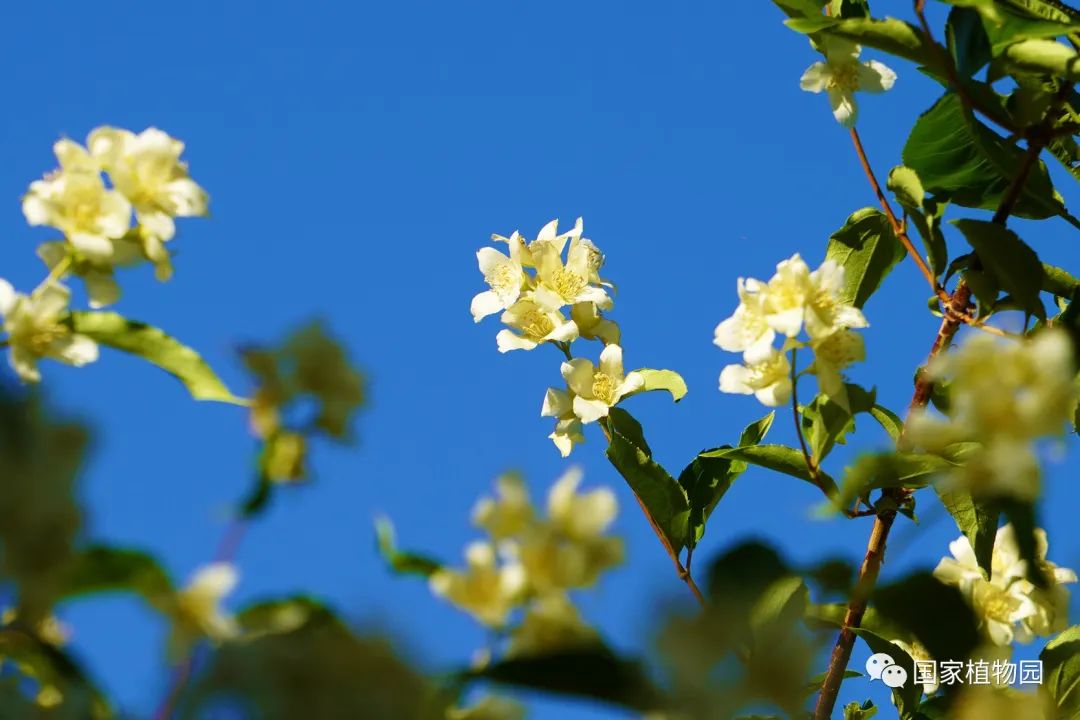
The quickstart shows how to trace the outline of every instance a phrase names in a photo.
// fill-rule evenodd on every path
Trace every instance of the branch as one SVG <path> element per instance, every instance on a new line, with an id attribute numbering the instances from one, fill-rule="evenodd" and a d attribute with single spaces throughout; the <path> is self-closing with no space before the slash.
<path id="1" fill-rule="evenodd" d="M 935 276 L 915 247 L 906 231 L 904 224 L 898 219 L 877 180 L 866 154 L 858 132 L 855 128 L 851 128 L 850 133 L 859 161 L 896 236 L 917 265 L 938 298 L 943 302 L 947 302 L 949 297 L 946 291 L 938 284 Z"/>

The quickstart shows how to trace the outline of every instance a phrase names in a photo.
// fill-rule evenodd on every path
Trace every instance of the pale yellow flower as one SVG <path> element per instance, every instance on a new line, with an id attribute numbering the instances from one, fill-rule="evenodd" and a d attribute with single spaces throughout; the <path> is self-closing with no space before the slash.
<path id="1" fill-rule="evenodd" d="M 843 39 L 825 36 L 820 40 L 825 58 L 824 62 L 816 62 L 805 71 L 799 83 L 803 90 L 816 93 L 826 91 L 835 119 L 844 126 L 850 128 L 854 126 L 857 119 L 858 110 L 854 95 L 855 92 L 880 93 L 891 89 L 896 79 L 896 73 L 879 61 L 859 62 L 860 46 Z"/>
<path id="2" fill-rule="evenodd" d="M 724 320 L 715 328 L 714 343 L 723 349 L 732 352 L 741 352 L 771 346 L 775 336 L 775 331 L 770 325 L 765 315 L 766 285 L 755 279 L 738 278 L 737 291 L 740 302 L 732 316 Z"/>
<path id="3" fill-rule="evenodd" d="M 577 327 L 581 337 L 590 340 L 599 339 L 606 345 L 612 344 L 616 345 L 620 344 L 621 336 L 620 329 L 616 322 L 602 316 L 596 303 L 575 303 L 571 309 L 571 319 Z"/>
<path id="4" fill-rule="evenodd" d="M 526 577 L 522 566 L 514 561 L 499 564 L 494 547 L 490 543 L 473 542 L 466 549 L 467 568 L 463 571 L 441 568 L 431 575 L 429 582 L 432 592 L 472 615 L 481 623 L 494 627 L 503 627 L 513 609 L 521 603 L 526 584 Z"/>
<path id="5" fill-rule="evenodd" d="M 31 184 L 22 202 L 22 209 L 29 225 L 46 225 L 60 230 L 75 250 L 84 257 L 107 262 L 113 253 L 113 240 L 122 237 L 130 227 L 131 205 L 121 193 L 106 188 L 96 161 L 77 143 L 64 139 L 54 144 L 54 151 L 61 165 L 61 169 Z"/>
<path id="6" fill-rule="evenodd" d="M 575 358 L 563 363 L 561 367 L 562 375 L 573 395 L 573 411 L 583 423 L 590 423 L 608 415 L 611 408 L 625 397 L 644 388 L 644 379 L 638 372 L 624 373 L 622 351 L 618 345 L 611 344 L 605 346 L 600 355 L 598 367 L 586 358 Z"/>
<path id="7" fill-rule="evenodd" d="M 864 341 L 861 334 L 846 329 L 842 329 L 812 343 L 815 359 L 809 370 L 817 376 L 820 391 L 843 407 L 848 408 L 848 400 L 842 372 L 853 363 L 865 360 L 866 355 Z"/>
<path id="8" fill-rule="evenodd" d="M 826 260 L 818 269 L 811 272 L 803 259 L 797 254 L 777 264 L 776 273 L 760 293 L 764 294 L 763 311 L 767 324 L 777 332 L 790 337 L 796 337 L 804 326 L 811 340 L 825 337 L 843 328 L 862 328 L 868 325 L 860 310 L 842 301 L 839 296 L 844 284 L 844 268 L 831 260 Z"/>
<path id="9" fill-rule="evenodd" d="M 536 241 L 529 247 L 536 270 L 538 283 L 557 297 L 561 306 L 585 302 L 593 302 L 603 309 L 610 307 L 611 301 L 604 288 L 599 286 L 598 270 L 603 258 L 591 243 L 571 242 L 564 265 L 561 255 L 561 242 L 554 240 L 544 242 Z"/>
<path id="10" fill-rule="evenodd" d="M 238 581 L 238 575 L 234 566 L 228 563 L 218 562 L 204 566 L 195 572 L 186 586 L 176 593 L 173 618 L 174 624 L 172 646 L 175 652 L 200 638 L 206 638 L 216 645 L 235 638 L 241 633 L 237 620 L 222 607 L 222 600 L 232 592 Z"/>
<path id="11" fill-rule="evenodd" d="M 573 446 L 585 441 L 582 422 L 574 412 L 573 397 L 569 392 L 550 387 L 546 392 L 541 411 L 541 417 L 556 417 L 556 428 L 549 436 L 563 457 L 567 457 L 571 453 Z"/>
<path id="12" fill-rule="evenodd" d="M 496 480 L 497 498 L 483 497 L 475 505 L 472 518 L 475 525 L 487 531 L 492 540 L 499 541 L 515 537 L 526 531 L 534 521 L 534 511 L 525 482 L 518 474 L 506 474 Z"/>
<path id="13" fill-rule="evenodd" d="M 546 295 L 535 293 L 520 299 L 502 314 L 501 321 L 514 330 L 504 329 L 497 334 L 496 340 L 500 353 L 518 349 L 531 350 L 544 342 L 570 342 L 578 337 L 578 327 L 573 321 L 569 320 L 555 307 L 544 303 Z"/>
<path id="14" fill-rule="evenodd" d="M 744 355 L 745 365 L 735 364 L 726 366 L 720 374 L 719 387 L 722 392 L 737 394 L 752 394 L 763 404 L 769 407 L 775 407 L 787 403 L 792 394 L 791 367 L 785 353 L 769 345 L 762 350 L 749 351 Z"/>
<path id="15" fill-rule="evenodd" d="M 97 360 L 99 346 L 88 337 L 75 333 L 62 321 L 68 310 L 70 291 L 65 286 L 55 283 L 47 283 L 40 286 L 28 296 L 17 293 L 7 281 L 0 279 L 0 313 L 10 349 L 10 363 L 23 382 L 36 382 L 41 379 L 37 364 L 40 359 L 48 357 L 73 366 L 81 366 Z"/>
<path id="16" fill-rule="evenodd" d="M 189 177 L 186 163 L 180 160 L 185 145 L 157 128 L 148 128 L 137 135 L 127 130 L 110 127 L 100 127 L 90 133 L 87 143 L 91 154 L 108 173 L 114 187 L 132 203 L 140 226 L 157 239 L 168 242 L 175 234 L 174 217 L 203 216 L 207 215 L 208 197 L 205 191 Z"/>
<path id="17" fill-rule="evenodd" d="M 486 247 L 480 249 L 477 254 L 479 268 L 490 289 L 480 293 L 473 298 L 470 309 L 475 321 L 478 322 L 489 315 L 508 309 L 517 302 L 528 280 L 519 261 L 492 248 Z"/>

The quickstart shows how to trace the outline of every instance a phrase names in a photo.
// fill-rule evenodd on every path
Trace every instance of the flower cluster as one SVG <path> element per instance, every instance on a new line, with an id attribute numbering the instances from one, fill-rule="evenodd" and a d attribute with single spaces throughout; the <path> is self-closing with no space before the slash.
<path id="1" fill-rule="evenodd" d="M 854 95 L 856 91 L 880 93 L 891 89 L 896 79 L 896 73 L 882 63 L 875 61 L 860 62 L 861 47 L 844 39 L 826 36 L 820 41 L 825 60 L 814 63 L 805 71 L 800 81 L 801 90 L 816 93 L 826 91 L 835 118 L 843 127 L 852 128 L 857 120 L 858 110 Z"/>
<path id="2" fill-rule="evenodd" d="M 574 467 L 562 476 L 549 491 L 546 519 L 538 517 L 521 477 L 507 474 L 497 480 L 497 496 L 481 498 L 474 510 L 472 522 L 486 532 L 488 539 L 470 544 L 466 551 L 467 568 L 460 570 L 441 568 L 429 577 L 432 591 L 474 616 L 479 622 L 494 628 L 505 629 L 516 610 L 523 610 L 521 620 L 509 635 L 508 656 L 528 655 L 595 642 L 596 634 L 582 619 L 566 592 L 594 585 L 603 572 L 621 562 L 624 553 L 621 539 L 604 535 L 618 512 L 614 494 L 607 488 L 578 493 L 582 472 Z"/>
<path id="3" fill-rule="evenodd" d="M 720 323 L 715 330 L 715 344 L 727 351 L 743 353 L 743 364 L 725 366 L 720 377 L 720 390 L 727 393 L 752 394 L 766 406 L 776 407 L 789 401 L 792 391 L 792 366 L 785 353 L 810 346 L 816 357 L 807 371 L 816 375 L 821 392 L 846 408 L 847 402 L 842 373 L 849 364 L 866 359 L 862 336 L 851 330 L 867 327 L 868 323 L 860 310 L 842 299 L 841 292 L 844 286 L 844 268 L 828 259 L 817 270 L 811 271 L 803 259 L 797 254 L 777 264 L 775 275 L 767 282 L 741 278 L 736 282 L 740 302 L 733 315 Z M 778 335 L 785 338 L 780 349 L 773 345 Z M 807 341 L 797 339 L 805 329 Z"/>
<path id="4" fill-rule="evenodd" d="M 26 220 L 31 226 L 47 226 L 62 232 L 63 239 L 43 243 L 37 250 L 50 274 L 30 295 L 17 294 L 9 283 L 0 280 L 0 308 L 11 351 L 11 364 L 24 382 L 39 381 L 38 360 L 47 357 L 79 367 L 97 359 L 97 346 L 91 339 L 73 332 L 65 321 L 71 292 L 60 282 L 69 272 L 83 278 L 91 308 L 100 308 L 118 301 L 121 292 L 113 274 L 116 267 L 151 261 L 161 281 L 172 274 L 171 257 L 164 244 L 175 236 L 174 217 L 206 215 L 208 195 L 188 176 L 186 164 L 179 159 L 185 146 L 158 129 L 150 128 L 137 135 L 126 130 L 102 126 L 90 133 L 85 147 L 65 138 L 53 145 L 60 168 L 31 184 L 21 203 Z"/>
<path id="5" fill-rule="evenodd" d="M 999 529 L 996 535 L 989 575 L 979 566 L 969 540 L 962 536 L 949 545 L 952 556 L 942 559 L 933 574 L 944 583 L 958 587 L 976 613 L 989 640 L 999 646 L 1010 645 L 1013 641 L 1030 642 L 1035 636 L 1048 636 L 1064 630 L 1068 623 L 1068 606 L 1070 594 L 1065 584 L 1078 581 L 1076 573 L 1070 569 L 1058 567 L 1046 559 L 1048 544 L 1045 530 L 1036 530 L 1036 556 L 1040 569 L 1051 584 L 1046 588 L 1038 588 L 1028 580 L 1028 563 L 1021 558 L 1014 528 L 1009 524 Z"/>
<path id="6" fill-rule="evenodd" d="M 234 566 L 228 563 L 218 562 L 204 566 L 195 572 L 186 586 L 177 592 L 171 603 L 172 633 L 169 642 L 170 655 L 177 658 L 185 656 L 191 650 L 191 645 L 204 637 L 216 645 L 240 636 L 240 628 L 235 618 L 222 609 L 221 604 L 224 597 L 231 593 L 238 581 L 238 575 Z"/>
<path id="7" fill-rule="evenodd" d="M 599 275 L 605 258 L 593 242 L 583 236 L 583 225 L 580 217 L 571 231 L 559 234 L 556 219 L 544 226 L 534 240 L 528 241 L 515 231 L 510 237 L 494 235 L 492 239 L 508 245 L 507 255 L 489 246 L 478 251 L 479 267 L 490 289 L 475 296 L 470 306 L 475 321 L 501 311 L 501 321 L 508 326 L 496 335 L 499 351 L 531 350 L 547 342 L 560 348 L 567 358 L 560 368 L 567 389 L 548 388 L 540 415 L 555 418 L 556 426 L 550 437 L 564 458 L 570 453 L 574 444 L 584 441 L 583 425 L 601 420 L 623 399 L 646 388 L 642 374 L 624 371 L 619 326 L 602 314 L 614 306 L 609 292 L 614 286 Z M 604 346 L 597 363 L 573 356 L 569 347 L 576 339 L 600 340 Z"/>
<path id="8" fill-rule="evenodd" d="M 913 445 L 934 452 L 943 452 L 957 443 L 979 443 L 964 465 L 953 472 L 951 482 L 973 492 L 1033 501 L 1040 492 L 1040 465 L 1035 449 L 1035 439 L 1061 433 L 1076 404 L 1075 372 L 1072 343 L 1063 331 L 1047 330 L 1024 342 L 999 340 L 988 335 L 973 336 L 960 347 L 935 359 L 926 370 L 932 380 L 948 384 L 949 417 L 940 419 L 926 410 L 914 412 L 908 422 L 906 437 Z"/>

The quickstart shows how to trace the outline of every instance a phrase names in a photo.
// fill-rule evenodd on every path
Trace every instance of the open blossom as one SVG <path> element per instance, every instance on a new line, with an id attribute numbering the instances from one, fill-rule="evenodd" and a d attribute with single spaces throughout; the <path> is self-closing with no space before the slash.
<path id="1" fill-rule="evenodd" d="M 601 488 L 585 493 L 576 492 L 583 477 L 580 468 L 570 468 L 549 490 L 547 521 L 535 525 L 531 531 L 521 537 L 518 552 L 530 586 L 536 592 L 542 594 L 593 585 L 601 573 L 622 561 L 623 547 L 621 539 L 604 535 L 617 515 L 617 502 L 610 488 Z"/>
<path id="2" fill-rule="evenodd" d="M 817 377 L 820 391 L 844 407 L 849 406 L 843 378 L 843 370 L 853 363 L 865 360 L 866 355 L 864 341 L 862 335 L 847 329 L 841 329 L 813 343 L 814 361 L 810 369 Z"/>
<path id="3" fill-rule="evenodd" d="M 563 457 L 567 457 L 571 452 L 574 445 L 585 441 L 582 420 L 574 413 L 573 397 L 569 392 L 550 387 L 546 392 L 541 411 L 541 417 L 556 417 L 556 428 L 549 436 Z"/>
<path id="4" fill-rule="evenodd" d="M 497 498 L 484 497 L 479 500 L 473 510 L 473 523 L 487 531 L 494 541 L 506 540 L 521 534 L 531 527 L 534 521 L 534 511 L 525 482 L 519 474 L 507 474 L 496 479 Z"/>
<path id="5" fill-rule="evenodd" d="M 816 94 L 826 90 L 835 119 L 845 127 L 852 128 L 857 120 L 858 110 L 854 95 L 856 91 L 878 93 L 888 90 L 894 85 L 896 78 L 895 72 L 878 61 L 859 61 L 860 46 L 843 39 L 825 36 L 821 41 L 825 60 L 814 63 L 805 71 L 800 81 L 800 88 Z"/>
<path id="6" fill-rule="evenodd" d="M 970 490 L 1031 500 L 1037 497 L 1040 489 L 1040 471 L 1033 441 L 1042 436 L 1060 434 L 1076 403 L 1075 374 L 1071 342 L 1062 330 L 1045 330 L 1026 342 L 1001 341 L 985 335 L 972 336 L 960 347 L 935 359 L 926 370 L 932 379 L 950 379 L 950 409 L 948 418 L 937 417 L 924 410 L 912 413 L 906 435 L 913 445 L 935 453 L 956 442 L 978 442 L 980 446 L 952 476 L 951 481 Z"/>
<path id="7" fill-rule="evenodd" d="M 562 364 L 561 369 L 563 377 L 573 394 L 573 411 L 583 423 L 590 423 L 607 416 L 611 408 L 623 398 L 644 388 L 644 378 L 636 371 L 625 375 L 623 367 L 622 349 L 617 345 L 607 345 L 601 353 L 598 366 L 584 358 L 575 358 Z"/>
<path id="8" fill-rule="evenodd" d="M 504 329 L 497 334 L 496 339 L 500 353 L 518 349 L 531 350 L 545 342 L 570 342 L 578 337 L 578 326 L 572 321 L 567 319 L 557 308 L 546 302 L 546 295 L 535 293 L 519 300 L 502 314 L 501 321 L 514 330 Z"/>
<path id="9" fill-rule="evenodd" d="M 208 198 L 206 192 L 188 176 L 187 164 L 180 160 L 185 145 L 157 128 L 148 128 L 137 135 L 127 130 L 110 127 L 100 127 L 90 133 L 87 144 L 91 154 L 108 174 L 115 188 L 131 202 L 140 226 L 153 236 L 166 242 L 175 235 L 174 217 L 207 215 Z"/>
<path id="10" fill-rule="evenodd" d="M 101 260 L 108 260 L 113 254 L 113 240 L 122 237 L 130 227 L 131 205 L 121 192 L 106 188 L 97 162 L 77 143 L 64 139 L 54 144 L 54 151 L 61 167 L 41 180 L 33 182 L 23 199 L 22 208 L 29 225 L 46 225 L 60 230 L 74 249 L 86 257 Z"/>
<path id="11" fill-rule="evenodd" d="M 999 529 L 996 535 L 989 578 L 977 562 L 968 538 L 962 536 L 949 545 L 952 556 L 941 560 L 934 572 L 935 577 L 947 584 L 958 587 L 975 611 L 987 636 L 997 645 L 1008 645 L 1014 641 L 1029 642 L 1036 636 L 1047 636 L 1061 631 L 1066 626 L 1069 592 L 1065 584 L 1076 582 L 1077 576 L 1072 570 L 1058 567 L 1045 559 L 1048 546 L 1045 531 L 1036 529 L 1036 556 L 1042 570 L 1052 585 L 1046 589 L 1038 589 L 1027 579 L 1028 571 L 1027 564 L 1021 557 L 1014 530 L 1011 524 Z"/>
<path id="12" fill-rule="evenodd" d="M 171 644 L 174 653 L 182 653 L 183 649 L 196 640 L 204 637 L 217 644 L 239 636 L 240 629 L 236 619 L 222 608 L 222 601 L 236 586 L 238 577 L 235 567 L 228 563 L 219 562 L 207 565 L 197 570 L 186 586 L 176 593 L 173 617 L 174 626 Z"/>
<path id="13" fill-rule="evenodd" d="M 612 344 L 619 345 L 621 338 L 620 328 L 616 322 L 602 316 L 595 302 L 575 303 L 571 309 L 571 319 L 577 327 L 580 337 L 591 340 L 600 339 L 605 345 Z"/>
<path id="14" fill-rule="evenodd" d="M 823 338 L 843 328 L 862 328 L 868 325 L 860 309 L 841 301 L 840 295 L 844 281 L 844 269 L 834 261 L 826 259 L 817 270 L 811 271 L 801 256 L 797 254 L 778 263 L 775 274 L 763 291 L 765 320 L 775 331 L 789 337 L 796 337 L 804 326 L 811 340 Z"/>
<path id="15" fill-rule="evenodd" d="M 62 320 L 68 309 L 71 293 L 65 286 L 55 283 L 47 283 L 40 286 L 28 296 L 17 293 L 7 281 L 0 279 L 0 313 L 10 349 L 10 363 L 24 382 L 36 382 L 41 379 L 37 364 L 40 359 L 47 357 L 75 366 L 81 366 L 97 360 L 99 346 L 90 338 L 73 332 Z"/>
<path id="16" fill-rule="evenodd" d="M 722 392 L 737 394 L 753 394 L 764 406 L 775 407 L 787 403 L 792 394 L 791 366 L 784 352 L 768 346 L 763 350 L 745 353 L 745 364 L 734 364 L 726 366 L 721 373 L 719 387 Z"/>
<path id="17" fill-rule="evenodd" d="M 521 603 L 526 581 L 524 570 L 515 560 L 499 564 L 495 549 L 490 543 L 473 542 L 466 549 L 467 568 L 461 571 L 442 568 L 431 575 L 429 582 L 432 591 L 475 617 L 479 622 L 492 627 L 502 627 L 506 622 L 512 610 Z"/>
<path id="18" fill-rule="evenodd" d="M 475 296 L 472 301 L 470 310 L 476 322 L 501 310 L 508 310 L 520 297 L 527 278 L 519 261 L 492 248 L 484 247 L 477 252 L 479 268 L 490 289 Z"/>
<path id="19" fill-rule="evenodd" d="M 768 322 L 765 315 L 766 286 L 758 280 L 739 278 L 737 282 L 737 291 L 740 302 L 733 315 L 720 323 L 715 330 L 714 343 L 728 352 L 742 352 L 771 346 L 775 337 L 775 331 Z"/>

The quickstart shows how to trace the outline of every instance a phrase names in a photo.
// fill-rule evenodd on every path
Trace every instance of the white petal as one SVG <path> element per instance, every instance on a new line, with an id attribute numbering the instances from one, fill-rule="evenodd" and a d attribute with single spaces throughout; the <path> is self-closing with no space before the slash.
<path id="1" fill-rule="evenodd" d="M 479 322 L 484 318 L 505 309 L 503 301 L 498 294 L 490 290 L 478 294 L 473 299 L 471 303 L 470 310 L 474 318 L 474 322 Z"/>
<path id="2" fill-rule="evenodd" d="M 879 93 L 889 90 L 894 84 L 897 76 L 893 70 L 878 61 L 871 61 L 860 64 L 858 70 L 858 89 L 863 92 L 874 93 Z"/>
<path id="3" fill-rule="evenodd" d="M 800 88 L 805 91 L 819 93 L 825 89 L 831 74 L 830 70 L 825 62 L 816 62 L 806 69 L 800 80 Z"/>
<path id="4" fill-rule="evenodd" d="M 7 280 L 0 278 L 0 315 L 7 315 L 13 308 L 18 296 L 12 285 Z"/>
<path id="5" fill-rule="evenodd" d="M 788 337 L 794 337 L 798 335 L 802 327 L 804 312 L 804 308 L 801 306 L 770 314 L 766 316 L 766 320 L 771 328 L 780 333 Z"/>
<path id="6" fill-rule="evenodd" d="M 853 128 L 857 119 L 857 106 L 853 94 L 836 89 L 831 89 L 827 91 L 829 99 L 835 119 L 842 125 L 847 128 Z"/>
<path id="7" fill-rule="evenodd" d="M 555 388 L 549 388 L 546 392 L 542 407 L 541 417 L 561 417 L 569 414 L 573 410 L 569 393 Z"/>
<path id="8" fill-rule="evenodd" d="M 112 254 L 113 250 L 113 245 L 107 237 L 100 235 L 95 235 L 83 233 L 74 233 L 68 237 L 73 247 L 88 258 L 95 261 L 101 262 L 108 261 Z"/>
<path id="9" fill-rule="evenodd" d="M 121 294 L 120 287 L 111 274 L 93 271 L 89 271 L 83 278 L 89 298 L 90 307 L 97 309 L 117 302 Z"/>
<path id="10" fill-rule="evenodd" d="M 70 299 L 70 291 L 66 286 L 55 283 L 40 286 L 32 295 L 33 307 L 33 312 L 38 318 L 45 319 L 55 318 L 67 310 Z"/>
<path id="11" fill-rule="evenodd" d="M 571 321 L 564 321 L 553 330 L 547 337 L 547 339 L 560 342 L 571 342 L 579 337 L 579 330 L 576 324 Z"/>
<path id="12" fill-rule="evenodd" d="M 605 346 L 599 357 L 599 368 L 601 372 L 613 378 L 621 378 L 623 375 L 623 356 L 621 347 L 617 345 L 612 344 Z"/>
<path id="13" fill-rule="evenodd" d="M 575 358 L 561 364 L 561 373 L 568 386 L 574 393 L 592 398 L 592 386 L 595 369 L 593 365 L 589 360 L 582 358 Z"/>
<path id="14" fill-rule="evenodd" d="M 509 258 L 494 248 L 484 247 L 477 252 L 478 263 L 480 271 L 486 276 L 501 266 L 511 262 Z"/>
<path id="15" fill-rule="evenodd" d="M 40 381 L 41 376 L 37 366 L 38 357 L 33 353 L 24 347 L 17 345 L 11 347 L 9 358 L 10 364 L 19 376 L 25 382 L 33 383 Z"/>
<path id="16" fill-rule="evenodd" d="M 753 390 L 748 384 L 748 380 L 750 372 L 744 365 L 733 364 L 727 366 L 722 370 L 719 381 L 719 388 L 722 392 L 738 394 L 752 394 Z"/>
<path id="17" fill-rule="evenodd" d="M 179 178 L 168 183 L 166 190 L 173 213 L 178 216 L 203 216 L 207 214 L 208 197 L 205 191 L 190 178 Z"/>
<path id="18" fill-rule="evenodd" d="M 503 329 L 496 336 L 498 350 L 502 353 L 520 349 L 523 350 L 531 350 L 537 347 L 538 343 L 534 341 L 518 335 L 507 329 Z"/>
<path id="19" fill-rule="evenodd" d="M 75 334 L 62 336 L 49 344 L 49 354 L 57 359 L 74 366 L 80 367 L 97 360 L 99 352 L 97 343 L 86 336 Z"/>
<path id="20" fill-rule="evenodd" d="M 764 405 L 768 407 L 777 407 L 785 404 L 791 399 L 792 385 L 791 380 L 786 378 L 773 384 L 754 393 L 756 398 Z"/>
<path id="21" fill-rule="evenodd" d="M 228 563 L 219 562 L 207 565 L 196 572 L 189 583 L 189 587 L 215 598 L 220 598 L 230 593 L 238 583 L 238 575 L 234 566 Z"/>
<path id="22" fill-rule="evenodd" d="M 577 395 L 573 400 L 574 413 L 581 419 L 582 423 L 590 423 L 608 415 L 610 408 L 606 403 L 600 400 L 590 400 Z"/>

